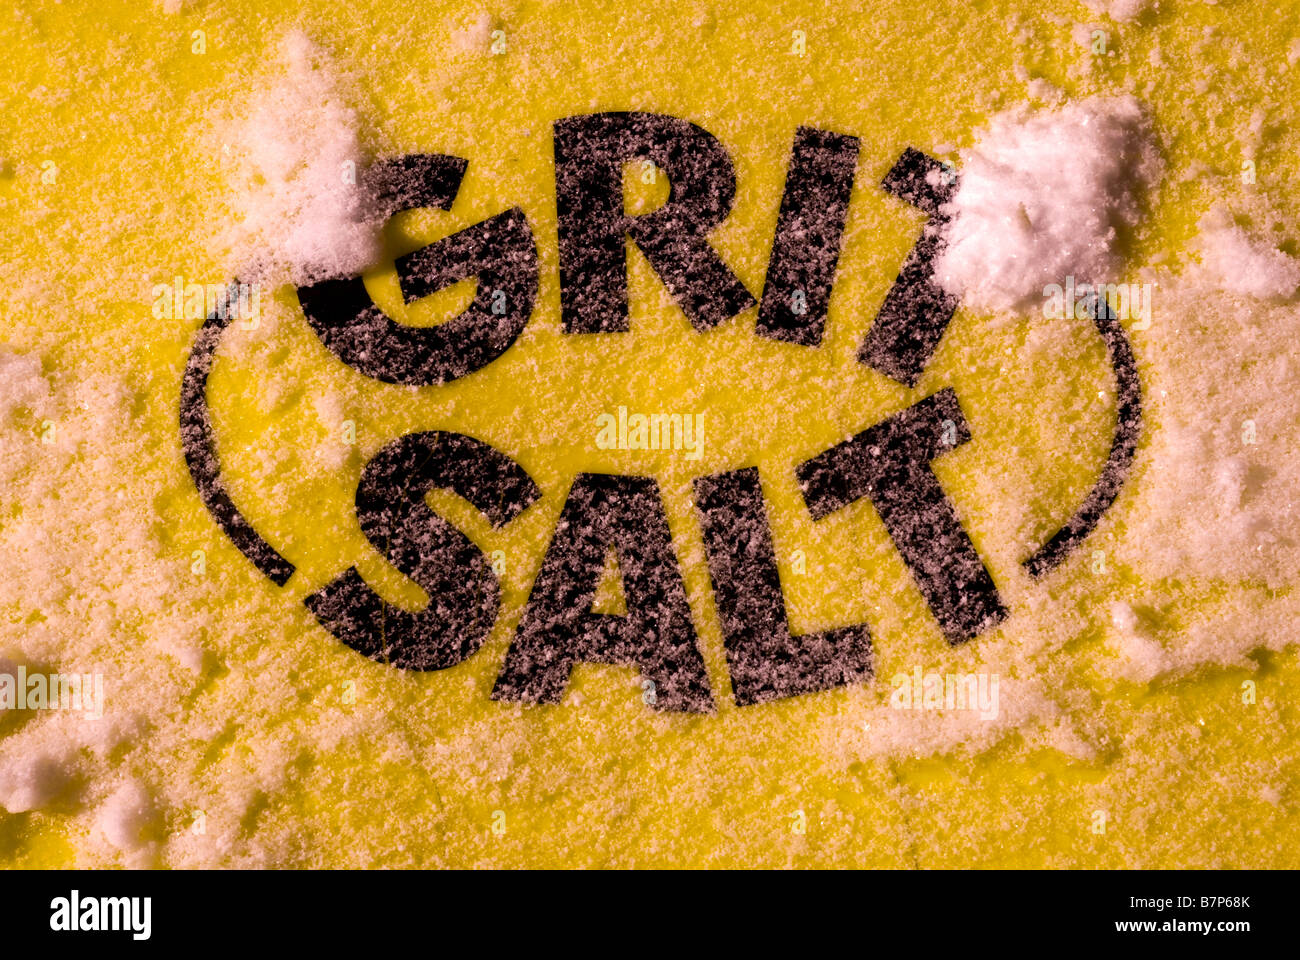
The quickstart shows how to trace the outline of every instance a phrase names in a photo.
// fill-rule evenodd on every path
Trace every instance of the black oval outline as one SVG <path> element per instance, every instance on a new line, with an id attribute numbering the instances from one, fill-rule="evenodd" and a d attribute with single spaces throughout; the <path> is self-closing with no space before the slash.
<path id="1" fill-rule="evenodd" d="M 235 546 L 271 581 L 283 588 L 296 567 L 265 541 L 232 501 L 222 481 L 206 394 L 216 350 L 229 320 L 216 312 L 208 316 L 197 334 L 184 373 L 181 390 L 179 423 L 183 452 L 192 479 L 206 509 Z M 1116 382 L 1117 420 L 1109 453 L 1098 479 L 1074 514 L 1022 564 L 1033 578 L 1040 579 L 1061 564 L 1077 546 L 1093 532 L 1118 495 L 1131 469 L 1142 427 L 1141 386 L 1133 351 L 1124 328 L 1105 300 L 1092 293 L 1094 322 L 1106 345 Z M 438 183 L 430 196 L 413 194 L 394 205 L 398 210 L 429 202 L 442 207 L 449 185 Z M 411 163 L 411 158 L 384 161 L 386 167 Z M 239 286 L 236 279 L 228 289 L 227 304 Z M 457 186 L 464 167 L 452 174 Z"/>
<path id="2" fill-rule="evenodd" d="M 295 570 L 294 565 L 268 544 L 235 506 L 222 481 L 206 394 L 207 384 L 214 362 L 216 349 L 230 320 L 216 312 L 207 317 L 198 333 L 186 364 L 181 387 L 179 421 L 182 447 L 187 466 L 204 506 L 230 540 L 260 571 L 277 585 L 283 587 Z M 226 303 L 233 302 L 238 286 L 237 281 L 228 288 Z"/>
<path id="3" fill-rule="evenodd" d="M 1093 532 L 1103 516 L 1116 499 L 1134 461 L 1143 418 L 1140 380 L 1133 351 L 1124 328 L 1106 300 L 1093 293 L 1090 297 L 1096 327 L 1106 344 L 1116 383 L 1116 424 L 1109 453 L 1100 476 L 1080 506 L 1064 525 L 1022 564 L 1035 579 L 1040 579 L 1053 570 L 1085 539 Z"/>

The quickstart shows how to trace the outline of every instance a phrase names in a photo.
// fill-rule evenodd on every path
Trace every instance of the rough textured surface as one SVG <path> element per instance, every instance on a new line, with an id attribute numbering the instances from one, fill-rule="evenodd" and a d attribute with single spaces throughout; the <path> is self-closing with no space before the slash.
<path id="1" fill-rule="evenodd" d="M 945 250 L 934 267 L 939 282 L 971 308 L 1004 312 L 1021 308 L 1041 309 L 1044 285 L 1074 278 L 1079 284 L 1115 282 L 1123 268 L 1126 237 L 1139 222 L 1143 197 L 1159 179 L 1160 161 L 1142 105 L 1133 97 L 1095 97 L 1026 116 L 1019 109 L 995 116 L 974 147 L 962 152 L 960 185 L 947 210 L 952 219 Z"/>

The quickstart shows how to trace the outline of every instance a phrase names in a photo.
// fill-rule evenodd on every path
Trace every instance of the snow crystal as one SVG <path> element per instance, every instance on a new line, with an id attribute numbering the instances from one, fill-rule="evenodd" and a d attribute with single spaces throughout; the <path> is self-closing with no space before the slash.
<path id="1" fill-rule="evenodd" d="M 381 251 L 379 219 L 376 206 L 361 185 L 364 162 L 355 112 L 343 102 L 329 58 L 304 34 L 295 30 L 283 38 L 278 72 L 252 92 L 242 111 L 224 121 L 217 139 L 230 150 L 230 202 L 236 218 L 229 232 L 218 240 L 230 248 L 226 258 L 230 273 L 246 281 L 309 283 L 323 278 L 355 274 L 375 264 Z"/>
<path id="2" fill-rule="evenodd" d="M 42 751 L 13 756 L 0 763 L 0 804 L 11 813 L 21 813 L 44 808 L 59 795 L 69 778 L 69 766 L 63 759 L 51 753 Z"/>
<path id="3" fill-rule="evenodd" d="M 1095 14 L 1104 15 L 1117 22 L 1126 22 L 1134 20 L 1153 8 L 1155 4 L 1154 0 L 1083 0 L 1084 4 Z"/>
<path id="4" fill-rule="evenodd" d="M 938 282 L 972 308 L 991 311 L 1021 310 L 1041 303 L 1045 284 L 1064 284 L 1068 276 L 1085 283 L 1113 282 L 1121 269 L 1123 234 L 1139 223 L 1141 191 L 1154 185 L 1161 169 L 1147 116 L 1141 104 L 1133 97 L 1097 97 L 1030 114 L 1018 109 L 996 115 L 971 149 L 963 150 L 959 188 L 945 211 L 954 218 L 947 232 L 947 246 L 935 265 Z"/>
<path id="5" fill-rule="evenodd" d="M 1252 237 L 1221 211 L 1215 210 L 1202 219 L 1195 249 L 1199 256 L 1203 278 L 1225 292 L 1257 299 L 1286 299 L 1294 296 L 1300 287 L 1300 261 L 1262 240 Z"/>
<path id="6" fill-rule="evenodd" d="M 108 797 L 96 812 L 96 827 L 105 840 L 115 848 L 127 854 L 139 853 L 147 848 L 151 841 L 147 835 L 150 827 L 157 821 L 157 812 L 149 792 L 139 781 L 132 779 L 124 783 Z"/>
<path id="7" fill-rule="evenodd" d="M 49 384 L 42 374 L 40 362 L 36 357 L 0 350 L 0 422 L 8 421 L 19 409 L 33 409 L 49 396 Z"/>

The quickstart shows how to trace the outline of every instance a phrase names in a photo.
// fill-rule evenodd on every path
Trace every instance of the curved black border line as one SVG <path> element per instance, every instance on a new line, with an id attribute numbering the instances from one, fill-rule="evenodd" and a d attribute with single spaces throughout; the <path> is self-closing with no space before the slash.
<path id="1" fill-rule="evenodd" d="M 218 344 L 230 320 L 215 313 L 207 317 L 196 338 L 185 368 L 180 401 L 180 422 L 182 445 L 188 469 L 205 506 L 231 541 L 255 566 L 278 586 L 284 586 L 296 567 L 265 542 L 234 504 L 222 483 L 206 396 L 206 388 Z M 1108 349 L 1117 389 L 1117 422 L 1109 453 L 1100 477 L 1076 512 L 1049 540 L 1021 564 L 1037 579 L 1054 570 L 1082 540 L 1090 535 L 1118 495 L 1132 465 L 1142 425 L 1141 386 L 1131 345 L 1121 324 L 1107 302 L 1094 296 L 1094 322 Z M 416 184 L 431 179 L 441 182 L 428 168 L 435 162 L 456 159 L 418 156 L 387 162 L 394 168 L 417 161 L 411 180 Z M 424 202 L 449 207 L 449 200 L 442 197 L 450 186 L 446 184 L 436 198 L 404 196 L 392 205 L 399 210 Z M 464 162 L 456 171 L 445 171 L 458 183 Z M 238 282 L 234 282 L 226 302 L 233 301 Z M 916 151 L 918 158 L 931 159 Z"/>
<path id="2" fill-rule="evenodd" d="M 213 366 L 216 350 L 230 318 L 221 318 L 218 311 L 207 317 L 197 335 L 186 365 L 181 388 L 179 420 L 183 452 L 190 473 L 204 505 L 230 540 L 258 569 L 278 586 L 284 586 L 295 570 L 294 565 L 272 548 L 257 532 L 236 507 L 222 483 L 206 396 L 207 382 Z M 237 281 L 228 290 L 226 303 L 237 303 Z"/>
<path id="3" fill-rule="evenodd" d="M 1042 546 L 1022 564 L 1034 578 L 1039 578 L 1056 568 L 1080 542 L 1091 534 L 1108 508 L 1113 504 L 1131 468 L 1142 426 L 1141 386 L 1132 347 L 1122 326 L 1106 300 L 1093 294 L 1094 322 L 1107 347 L 1116 382 L 1117 420 L 1110 450 L 1100 477 L 1074 515 Z"/>
<path id="4" fill-rule="evenodd" d="M 959 180 L 951 169 L 913 147 L 906 148 L 880 185 L 888 192 L 926 212 L 931 217 L 877 313 L 859 352 L 859 361 L 913 388 L 944 334 L 958 304 L 957 298 L 939 289 L 933 278 L 933 264 L 942 248 L 948 219 L 942 209 L 955 193 Z M 1022 563 L 1036 579 L 1055 569 L 1082 540 L 1089 536 L 1118 495 L 1133 461 L 1142 421 L 1140 385 L 1134 355 L 1125 333 L 1105 298 L 1091 295 L 1095 323 L 1106 344 L 1117 387 L 1118 420 L 1108 456 L 1099 479 L 1076 512 L 1048 541 Z"/>
<path id="5" fill-rule="evenodd" d="M 260 571 L 280 587 L 294 574 L 295 566 L 276 551 L 259 534 L 236 507 L 222 483 L 205 391 L 217 348 L 230 318 L 221 318 L 218 311 L 207 317 L 198 333 L 186 365 L 181 389 L 179 418 L 182 444 L 186 463 L 204 505 L 232 542 Z M 365 173 L 365 183 L 376 198 L 385 216 L 424 205 L 449 210 L 466 170 L 467 161 L 453 156 L 416 154 L 376 161 Z M 237 302 L 238 279 L 228 287 L 226 304 Z"/>
<path id="6" fill-rule="evenodd" d="M 189 471 L 203 503 L 233 544 L 264 574 L 279 586 L 284 586 L 296 567 L 265 542 L 234 504 L 222 483 L 206 396 L 206 387 L 218 344 L 229 321 L 214 314 L 208 317 L 198 334 L 185 368 L 180 401 L 180 421 L 182 446 Z M 1117 390 L 1117 422 L 1109 453 L 1100 477 L 1076 512 L 1045 544 L 1021 564 L 1037 579 L 1055 569 L 1081 541 L 1090 535 L 1118 495 L 1134 459 L 1142 424 L 1141 389 L 1134 355 L 1124 329 L 1108 306 L 1095 306 L 1095 324 L 1107 346 Z"/>

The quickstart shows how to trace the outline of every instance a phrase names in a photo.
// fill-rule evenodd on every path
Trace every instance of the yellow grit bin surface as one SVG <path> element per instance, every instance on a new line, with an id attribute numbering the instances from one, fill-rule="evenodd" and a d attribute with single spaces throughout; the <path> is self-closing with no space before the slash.
<path id="1" fill-rule="evenodd" d="M 1296 254 L 1300 5 L 1164 0 L 1123 21 L 1074 1 L 543 3 L 22 2 L 1 13 L 0 223 L 0 652 L 6 669 L 103 675 L 102 717 L 30 708 L 0 714 L 0 861 L 6 865 L 488 867 L 1300 867 L 1295 570 L 1295 376 L 1296 303 L 1196 287 L 1198 223 L 1214 207 L 1285 256 Z M 473 278 L 406 305 L 393 260 L 517 205 L 536 237 L 539 291 L 524 333 L 495 362 L 451 383 L 419 387 L 379 382 L 342 363 L 313 332 L 286 277 L 267 274 L 257 320 L 231 322 L 206 387 L 222 480 L 239 511 L 297 569 L 282 588 L 260 574 L 205 510 L 183 456 L 178 426 L 182 376 L 203 319 L 157 309 L 158 285 L 231 282 L 244 249 L 226 236 L 242 215 L 239 158 L 278 132 L 240 119 L 287 81 L 337 100 L 363 161 L 425 152 L 469 161 L 452 208 L 402 211 L 383 224 L 381 257 L 363 276 L 372 299 L 397 322 L 426 327 L 462 311 L 476 294 Z M 1124 281 L 1154 284 L 1150 322 L 1123 318 L 1141 379 L 1144 415 L 1134 467 L 1096 531 L 1053 572 L 1035 579 L 1021 565 L 1075 510 L 1097 480 L 1116 426 L 1116 379 L 1092 320 L 959 308 L 921 379 L 911 389 L 857 361 L 858 349 L 926 219 L 880 183 L 908 146 L 960 168 L 992 117 L 1122 93 L 1146 109 L 1164 171 L 1122 245 Z M 807 126 L 861 138 L 825 335 L 815 347 L 756 336 L 756 307 L 696 331 L 636 244 L 628 241 L 629 332 L 572 336 L 562 332 L 553 123 L 600 111 L 643 111 L 687 119 L 720 140 L 735 167 L 735 202 L 708 241 L 757 299 L 762 290 L 796 129 Z M 703 714 L 661 710 L 634 666 L 577 665 L 558 704 L 519 704 L 490 697 L 577 474 L 636 474 L 657 480 L 715 708 Z M 433 429 L 475 436 L 519 463 L 542 498 L 502 527 L 447 490 L 426 501 L 484 552 L 501 582 L 501 609 L 482 647 L 455 667 L 415 672 L 365 658 L 324 630 L 302 600 L 352 566 L 388 602 L 415 612 L 431 601 L 363 535 L 354 501 L 365 464 L 398 436 Z M 1009 616 L 964 645 L 950 646 L 878 513 L 866 499 L 815 520 L 794 472 L 803 461 L 949 386 L 972 433 L 932 467 L 997 587 Z M 867 624 L 873 675 L 824 691 L 738 707 L 692 484 L 697 477 L 757 467 L 792 633 Z M 620 411 L 698 415 L 699 454 L 599 445 L 599 417 Z M 1204 539 L 1227 509 L 1196 498 L 1230 459 L 1270 534 Z M 997 679 L 996 711 L 900 701 L 897 691 L 924 673 Z M 635 215 L 665 202 L 667 181 L 636 163 L 625 169 L 625 210 Z M 617 615 L 627 603 L 615 552 L 592 609 Z"/>

